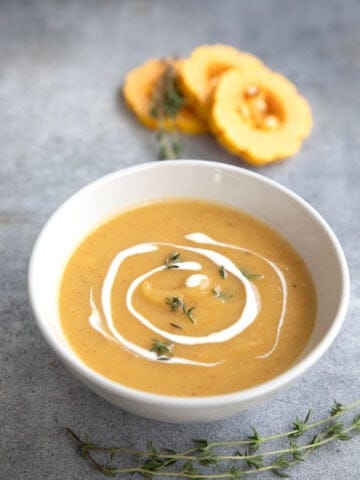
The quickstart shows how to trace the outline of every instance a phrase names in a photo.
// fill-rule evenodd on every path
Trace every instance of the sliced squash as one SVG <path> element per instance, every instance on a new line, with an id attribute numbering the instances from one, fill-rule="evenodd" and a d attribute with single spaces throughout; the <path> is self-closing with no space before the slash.
<path id="1" fill-rule="evenodd" d="M 231 46 L 219 44 L 213 45 L 204 45 L 193 50 L 189 58 L 185 59 L 181 64 L 179 77 L 181 88 L 198 114 L 202 118 L 206 121 L 209 111 L 209 105 L 212 93 L 218 81 L 222 74 L 232 68 L 236 67 L 243 71 L 265 68 L 264 64 L 256 57 L 248 53 L 242 52 Z"/>
<path id="2" fill-rule="evenodd" d="M 214 134 L 219 142 L 227 149 L 236 155 L 240 156 L 251 164 L 262 165 L 289 157 L 294 154 L 300 149 L 302 142 L 310 133 L 312 126 L 312 118 L 310 108 L 305 99 L 300 95 L 292 82 L 280 74 L 267 70 L 250 70 L 246 71 L 234 69 L 222 75 L 214 92 L 209 123 Z"/>
<path id="3" fill-rule="evenodd" d="M 171 118 L 157 118 L 152 112 L 154 93 L 156 88 L 164 73 L 166 68 L 170 65 L 175 69 L 176 77 L 181 60 L 176 60 L 150 59 L 149 61 L 129 72 L 124 80 L 123 92 L 125 100 L 129 107 L 134 113 L 142 124 L 149 128 L 154 129 L 164 128 L 169 130 L 176 129 L 184 133 L 197 134 L 207 131 L 206 125 L 199 119 L 190 106 L 186 103 L 181 109 L 178 114 Z"/>

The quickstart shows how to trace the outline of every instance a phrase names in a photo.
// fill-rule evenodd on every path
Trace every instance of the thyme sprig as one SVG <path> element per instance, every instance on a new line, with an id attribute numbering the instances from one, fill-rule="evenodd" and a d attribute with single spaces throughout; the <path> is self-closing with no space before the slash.
<path id="1" fill-rule="evenodd" d="M 173 345 L 169 343 L 161 341 L 161 340 L 155 338 L 153 339 L 152 340 L 152 345 L 150 349 L 151 352 L 155 352 L 158 358 L 158 360 L 168 360 L 171 358 L 172 354 L 171 350 L 172 350 Z"/>
<path id="2" fill-rule="evenodd" d="M 176 296 L 165 297 L 165 302 L 168 306 L 169 305 L 171 312 L 182 310 L 184 307 L 184 303 L 182 299 L 180 297 Z"/>
<path id="3" fill-rule="evenodd" d="M 293 423 L 293 428 L 288 431 L 263 437 L 253 426 L 250 435 L 243 439 L 233 441 L 211 442 L 204 439 L 193 440 L 193 447 L 178 453 L 172 449 L 164 449 L 160 451 L 151 446 L 145 451 L 136 450 L 120 447 L 101 447 L 87 440 L 83 442 L 71 429 L 67 428 L 68 432 L 77 444 L 81 455 L 96 469 L 109 476 L 138 473 L 151 478 L 231 479 L 241 480 L 248 476 L 264 472 L 271 471 L 281 477 L 287 477 L 288 469 L 304 461 L 315 450 L 333 441 L 346 441 L 353 438 L 353 433 L 360 430 L 360 414 L 356 414 L 346 425 L 337 418 L 354 409 L 360 407 L 360 399 L 346 406 L 335 401 L 328 417 L 309 424 L 310 413 L 303 420 L 297 417 Z M 127 455 L 134 456 L 139 462 L 133 466 L 126 468 L 113 464 L 115 458 Z M 262 445 L 281 440 L 288 442 L 284 447 L 261 451 Z M 239 451 L 228 454 L 223 453 L 224 448 L 230 448 L 234 446 L 243 446 L 248 449 L 243 454 Z M 313 431 L 314 435 L 309 439 L 305 439 L 301 445 L 293 440 Z M 106 455 L 105 463 L 101 463 L 95 456 Z"/>
<path id="4" fill-rule="evenodd" d="M 179 268 L 178 262 L 179 264 L 181 261 L 181 254 L 175 251 L 174 250 L 165 260 L 165 265 L 166 269 L 175 269 Z"/>
<path id="5" fill-rule="evenodd" d="M 301 436 L 306 430 L 307 425 L 306 425 L 310 417 L 312 411 L 309 409 L 303 421 L 299 416 L 297 416 L 293 424 L 293 432 L 288 436 L 296 437 Z"/>
<path id="6" fill-rule="evenodd" d="M 188 319 L 194 324 L 195 322 L 194 313 L 194 309 L 195 311 L 196 306 L 192 306 L 188 308 L 187 308 L 184 303 L 183 308 L 183 312 Z"/>
<path id="7" fill-rule="evenodd" d="M 156 134 L 156 139 L 158 143 L 158 160 L 175 159 L 181 158 L 182 146 L 175 131 L 170 132 L 164 128 L 160 128 Z"/>
<path id="8" fill-rule="evenodd" d="M 165 297 L 165 303 L 169 306 L 171 311 L 173 312 L 178 311 L 182 311 L 182 312 L 193 324 L 195 323 L 194 312 L 196 306 L 186 307 L 186 306 L 184 302 L 180 297 L 176 296 Z"/>
<path id="9" fill-rule="evenodd" d="M 165 118 L 174 118 L 184 106 L 186 102 L 186 99 L 179 89 L 176 72 L 173 63 L 174 59 L 170 58 L 168 59 L 163 59 L 164 70 L 153 92 L 151 102 L 150 113 L 153 117 L 158 119 Z"/>
<path id="10" fill-rule="evenodd" d="M 174 119 L 187 102 L 178 87 L 176 72 L 173 63 L 173 59 L 163 59 L 164 70 L 152 94 L 150 110 L 150 115 L 158 120 L 160 126 L 157 132 L 156 137 L 158 144 L 158 157 L 160 160 L 167 159 L 175 159 L 180 158 L 182 147 L 178 138 L 176 127 Z"/>

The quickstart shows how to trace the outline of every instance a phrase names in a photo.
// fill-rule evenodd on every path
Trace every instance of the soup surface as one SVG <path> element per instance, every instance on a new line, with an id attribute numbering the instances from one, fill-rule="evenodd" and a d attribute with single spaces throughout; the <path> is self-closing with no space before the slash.
<path id="1" fill-rule="evenodd" d="M 76 353 L 92 369 L 111 379 L 140 390 L 172 395 L 193 396 L 211 395 L 232 392 L 264 382 L 286 370 L 302 352 L 313 328 L 316 312 L 316 294 L 311 277 L 303 261 L 286 240 L 264 223 L 240 211 L 216 204 L 186 199 L 158 201 L 125 211 L 101 226 L 85 239 L 70 258 L 61 283 L 59 302 L 62 327 L 69 342 Z"/>

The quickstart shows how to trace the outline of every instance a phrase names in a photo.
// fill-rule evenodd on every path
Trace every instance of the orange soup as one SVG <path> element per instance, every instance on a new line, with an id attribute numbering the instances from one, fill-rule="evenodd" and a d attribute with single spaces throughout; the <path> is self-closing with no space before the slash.
<path id="1" fill-rule="evenodd" d="M 60 289 L 59 306 L 63 331 L 74 351 L 90 368 L 119 383 L 141 390 L 169 395 L 192 396 L 214 395 L 238 391 L 266 381 L 288 369 L 301 354 L 313 329 L 316 313 L 316 296 L 313 282 L 305 264 L 289 243 L 269 226 L 243 212 L 220 205 L 191 199 L 171 199 L 151 203 L 124 211 L 98 228 L 85 239 L 72 255 L 65 270 Z"/>

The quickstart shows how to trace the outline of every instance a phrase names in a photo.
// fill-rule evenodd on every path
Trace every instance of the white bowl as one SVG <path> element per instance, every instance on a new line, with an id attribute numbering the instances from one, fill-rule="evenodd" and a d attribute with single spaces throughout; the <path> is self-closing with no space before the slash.
<path id="1" fill-rule="evenodd" d="M 112 403 L 134 413 L 154 419 L 173 422 L 205 422 L 217 420 L 237 414 L 241 411 L 273 397 L 276 393 L 288 386 L 316 362 L 332 343 L 341 326 L 348 306 L 349 288 L 349 277 L 346 261 L 341 247 L 333 232 L 321 216 L 301 198 L 282 186 L 257 174 L 232 166 L 211 162 L 195 160 L 177 160 L 144 164 L 110 174 L 86 186 L 61 205 L 44 227 L 37 240 L 31 257 L 29 271 L 29 290 L 32 307 L 38 325 L 46 340 L 71 372 L 92 390 Z M 123 209 L 138 203 L 166 197 L 188 197 L 206 199 L 242 209 L 269 224 L 287 238 L 304 259 L 312 275 L 316 288 L 318 304 L 317 318 L 313 333 L 303 354 L 293 366 L 280 375 L 255 387 L 233 393 L 195 398 L 170 396 L 149 393 L 133 389 L 110 380 L 92 370 L 81 361 L 68 343 L 61 329 L 58 308 L 59 285 L 66 262 L 79 243 L 100 224 Z"/>

